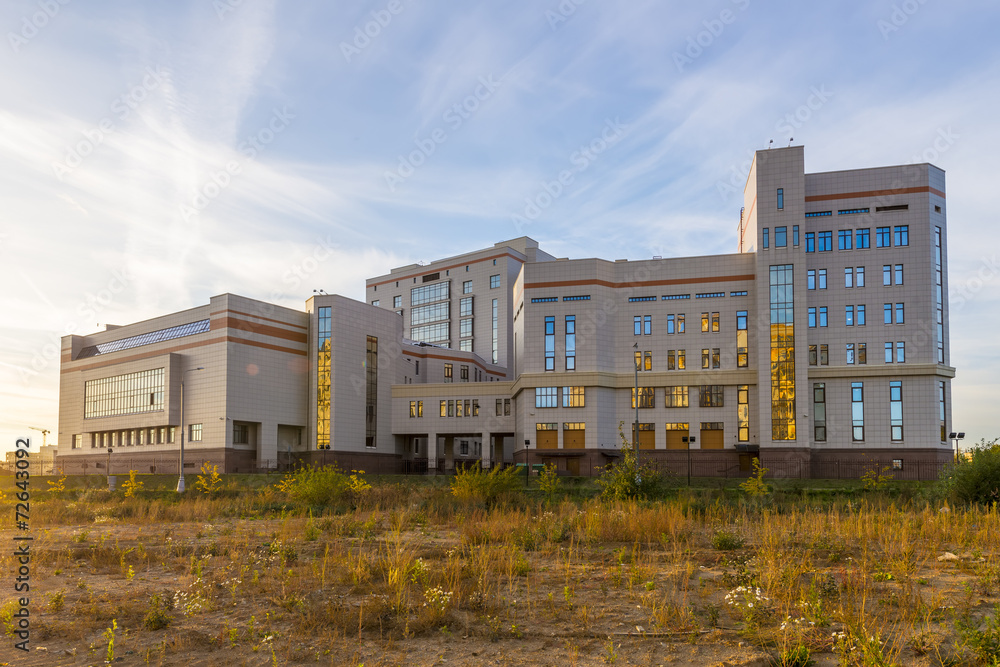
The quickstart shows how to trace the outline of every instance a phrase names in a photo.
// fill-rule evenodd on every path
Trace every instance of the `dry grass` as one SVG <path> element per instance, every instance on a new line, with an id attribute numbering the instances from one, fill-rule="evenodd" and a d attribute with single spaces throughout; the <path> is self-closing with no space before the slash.
<path id="1" fill-rule="evenodd" d="M 779 655 L 804 646 L 820 664 L 897 665 L 989 664 L 990 623 L 1000 588 L 1000 515 L 995 508 L 958 511 L 882 497 L 762 503 L 702 491 L 655 503 L 580 501 L 547 502 L 519 499 L 490 508 L 453 498 L 446 489 L 379 485 L 332 509 L 297 506 L 274 489 L 173 499 L 152 492 L 125 499 L 92 490 L 70 498 L 41 497 L 33 501 L 33 644 L 98 660 L 107 644 L 101 634 L 117 622 L 116 653 L 152 664 L 178 664 L 206 654 L 229 664 L 316 662 L 323 664 L 429 664 L 445 654 L 474 663 L 499 654 L 515 664 L 647 663 L 652 654 L 674 653 L 674 665 Z M 13 556 L 5 549 L 0 567 L 11 572 Z M 721 532 L 738 548 L 717 549 Z M 959 561 L 937 561 L 946 550 L 960 555 Z"/>

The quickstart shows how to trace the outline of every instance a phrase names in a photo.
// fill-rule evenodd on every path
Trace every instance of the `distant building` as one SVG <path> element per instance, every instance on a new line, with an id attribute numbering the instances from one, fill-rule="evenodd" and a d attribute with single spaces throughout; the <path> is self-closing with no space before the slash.
<path id="1" fill-rule="evenodd" d="M 434 471 L 453 468 L 457 461 L 550 461 L 569 474 L 588 474 L 619 456 L 619 423 L 647 458 L 681 473 L 690 465 L 696 475 L 740 474 L 757 455 L 778 476 L 854 477 L 872 461 L 925 477 L 952 456 L 947 437 L 951 424 L 946 221 L 944 172 L 928 164 L 805 174 L 802 146 L 757 152 L 745 189 L 735 254 L 646 260 L 556 259 L 527 236 L 425 265 L 409 265 L 367 280 L 365 304 L 337 295 L 312 296 L 301 312 L 231 295 L 214 296 L 209 305 L 95 334 L 63 338 L 59 447 L 61 465 L 101 470 L 112 447 L 113 468 L 177 472 L 181 379 L 185 384 L 186 464 L 193 469 L 208 459 L 229 471 L 279 468 L 298 462 L 327 462 L 374 471 Z"/>

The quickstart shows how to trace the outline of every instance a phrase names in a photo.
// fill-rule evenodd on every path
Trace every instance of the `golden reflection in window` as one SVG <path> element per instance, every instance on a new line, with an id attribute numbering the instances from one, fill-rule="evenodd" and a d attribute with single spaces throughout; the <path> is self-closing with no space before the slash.
<path id="1" fill-rule="evenodd" d="M 777 265 L 770 267 L 769 285 L 770 289 L 770 328 L 771 348 L 770 352 L 771 374 L 771 405 L 772 439 L 783 441 L 796 440 L 794 340 L 794 328 L 793 265 Z"/>
<path id="2" fill-rule="evenodd" d="M 317 449 L 329 449 L 330 444 L 331 356 L 331 307 L 320 307 L 318 311 L 318 337 L 317 380 L 317 421 L 316 425 L 317 437 Z"/>

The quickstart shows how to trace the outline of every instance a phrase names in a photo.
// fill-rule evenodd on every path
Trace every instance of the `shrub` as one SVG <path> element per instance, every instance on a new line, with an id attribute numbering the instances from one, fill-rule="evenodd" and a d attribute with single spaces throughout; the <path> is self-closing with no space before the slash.
<path id="1" fill-rule="evenodd" d="M 279 490 L 285 492 L 291 499 L 314 506 L 334 503 L 342 499 L 350 488 L 350 479 L 333 464 L 321 467 L 305 467 L 285 477 L 277 486 Z"/>
<path id="2" fill-rule="evenodd" d="M 1000 501 L 1000 443 L 1000 438 L 988 442 L 983 438 L 969 453 L 968 458 L 960 459 L 957 464 L 949 468 L 942 474 L 941 485 L 944 492 L 957 502 L 969 504 L 987 504 Z"/>
<path id="3" fill-rule="evenodd" d="M 721 551 L 728 551 L 740 549 L 744 546 L 744 539 L 739 535 L 735 533 L 727 531 L 717 531 L 712 538 L 712 547 Z"/>
<path id="4" fill-rule="evenodd" d="M 129 479 L 123 482 L 122 486 L 125 491 L 125 497 L 128 498 L 135 497 L 137 491 L 141 491 L 145 483 L 136 480 L 136 470 L 129 470 Z"/>
<path id="5" fill-rule="evenodd" d="M 457 470 L 451 484 L 451 494 L 459 500 L 469 502 L 480 502 L 490 505 L 515 492 L 520 486 L 520 480 L 514 467 L 503 469 L 496 467 L 488 472 L 482 470 L 478 462 L 472 466 Z"/>
<path id="6" fill-rule="evenodd" d="M 205 460 L 201 467 L 201 474 L 197 476 L 195 486 L 203 493 L 207 495 L 212 495 L 220 489 L 222 481 L 218 471 L 218 466 L 210 464 Z"/>
<path id="7" fill-rule="evenodd" d="M 539 480 L 539 486 L 541 490 L 545 495 L 547 500 L 550 504 L 554 502 L 556 496 L 561 489 L 561 481 L 557 474 L 556 466 L 550 463 L 546 463 L 542 471 Z"/>
<path id="8" fill-rule="evenodd" d="M 752 458 L 752 474 L 747 480 L 740 484 L 740 488 L 752 497 L 761 497 L 766 495 L 770 492 L 770 488 L 763 480 L 764 476 L 769 470 L 761 466 L 758 457 Z"/>
<path id="9" fill-rule="evenodd" d="M 619 422 L 619 433 L 622 444 L 621 450 L 622 456 L 619 461 L 605 467 L 596 483 L 602 488 L 601 497 L 606 500 L 654 499 L 663 495 L 666 480 L 662 474 L 646 464 L 640 463 L 636 449 L 627 439 L 623 431 L 623 422 Z"/>

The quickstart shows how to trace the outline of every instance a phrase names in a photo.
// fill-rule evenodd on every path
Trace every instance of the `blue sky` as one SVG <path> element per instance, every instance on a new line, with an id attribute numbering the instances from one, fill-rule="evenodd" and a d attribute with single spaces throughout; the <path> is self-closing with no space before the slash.
<path id="1" fill-rule="evenodd" d="M 1000 101 L 1000 7 L 990 0 L 945 3 L 938 0 L 801 3 L 725 0 L 701 3 L 581 0 L 435 4 L 404 0 L 279 3 L 265 0 L 134 1 L 8 0 L 0 10 L 0 313 L 0 449 L 9 449 L 29 425 L 57 430 L 58 338 L 205 304 L 211 295 L 232 292 L 300 308 L 315 287 L 361 299 L 365 278 L 414 261 L 428 261 L 527 233 L 555 256 L 635 259 L 734 252 L 744 170 L 754 149 L 804 143 L 807 172 L 929 161 L 947 171 L 955 425 L 971 439 L 1000 436 L 996 415 L 1000 281 L 993 195 L 1000 175 L 996 110 Z M 551 184 L 566 170 L 573 180 L 559 191 Z"/>

